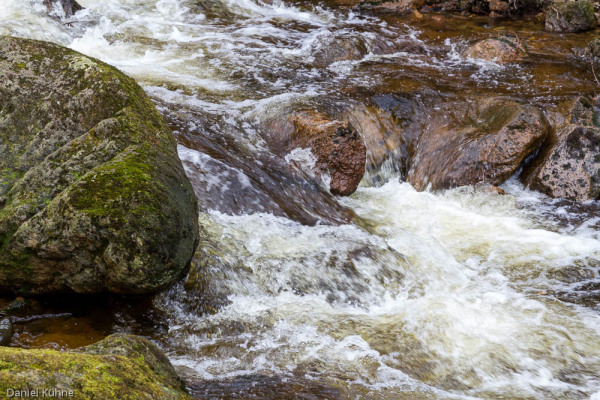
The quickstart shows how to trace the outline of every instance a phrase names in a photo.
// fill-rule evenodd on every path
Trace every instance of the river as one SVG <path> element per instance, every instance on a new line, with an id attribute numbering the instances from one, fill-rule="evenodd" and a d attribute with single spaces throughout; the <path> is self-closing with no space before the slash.
<path id="1" fill-rule="evenodd" d="M 38 326 L 22 326 L 17 345 L 72 347 L 115 330 L 133 331 L 156 340 L 185 377 L 197 398 L 466 399 L 600 399 L 600 202 L 578 204 L 549 198 L 526 188 L 514 177 L 503 185 L 506 196 L 479 186 L 420 193 L 403 180 L 403 169 L 393 152 L 381 163 L 372 163 L 357 192 L 346 199 L 328 195 L 325 181 L 306 172 L 312 156 L 302 149 L 286 155 L 273 137 L 283 128 L 277 123 L 293 110 L 310 107 L 343 116 L 381 122 L 368 101 L 380 95 L 435 99 L 459 106 L 483 95 L 502 95 L 543 107 L 550 122 L 557 118 L 559 100 L 594 91 L 594 82 L 579 58 L 592 34 L 560 35 L 544 33 L 541 23 L 427 14 L 422 18 L 358 13 L 305 1 L 292 6 L 278 0 L 80 0 L 85 9 L 69 19 L 57 11 L 49 18 L 41 1 L 0 0 L 0 33 L 56 42 L 118 67 L 139 81 L 169 122 L 179 142 L 179 154 L 200 201 L 205 238 L 186 281 L 142 305 L 107 307 L 117 316 L 93 322 L 107 305 L 97 303 L 82 316 Z M 532 54 L 525 63 L 501 65 L 462 57 L 460 51 L 469 41 L 500 33 L 517 33 Z M 332 44 L 341 38 L 352 41 L 360 54 L 352 60 L 330 60 Z M 89 324 L 66 340 L 57 330 Z"/>

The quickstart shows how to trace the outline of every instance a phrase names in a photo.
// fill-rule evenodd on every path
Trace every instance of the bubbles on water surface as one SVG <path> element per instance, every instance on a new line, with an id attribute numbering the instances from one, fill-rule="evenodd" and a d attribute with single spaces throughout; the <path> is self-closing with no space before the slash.
<path id="1" fill-rule="evenodd" d="M 495 398 L 586 399 L 597 395 L 600 382 L 600 321 L 594 298 L 581 301 L 569 297 L 597 291 L 600 253 L 597 204 L 591 204 L 583 211 L 551 201 L 526 190 L 513 181 L 506 184 L 509 195 L 502 196 L 471 187 L 439 193 L 419 192 L 393 178 L 378 188 L 364 187 L 340 203 L 357 216 L 326 225 L 315 218 L 303 225 L 292 218 L 294 211 L 280 209 L 282 201 L 299 203 L 318 189 L 300 190 L 290 175 L 276 173 L 287 164 L 262 155 L 268 151 L 256 133 L 262 119 L 275 118 L 282 109 L 319 105 L 323 97 L 333 104 L 355 101 L 355 88 L 410 90 L 397 82 L 453 90 L 529 91 L 531 71 L 515 65 L 504 66 L 464 59 L 459 51 L 468 43 L 459 36 L 435 38 L 432 28 L 389 23 L 343 11 L 333 11 L 307 3 L 291 7 L 280 1 L 224 0 L 202 1 L 162 0 L 80 1 L 87 9 L 68 20 L 45 17 L 41 1 L 15 2 L 8 0 L 0 11 L 0 32 L 58 42 L 119 67 L 136 78 L 167 115 L 182 126 L 179 154 L 191 179 L 198 179 L 216 200 L 201 216 L 207 239 L 187 281 L 155 300 L 169 317 L 167 333 L 157 336 L 173 361 L 197 379 L 237 382 L 259 375 L 277 387 L 278 378 L 328 383 L 352 398 Z M 310 164 L 310 157 L 298 150 L 286 160 Z M 336 36 L 356 39 L 349 44 L 330 40 Z"/>

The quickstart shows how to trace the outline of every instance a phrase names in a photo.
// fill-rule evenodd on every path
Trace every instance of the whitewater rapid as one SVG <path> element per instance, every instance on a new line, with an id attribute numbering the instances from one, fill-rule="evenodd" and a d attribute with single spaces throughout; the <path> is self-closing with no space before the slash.
<path id="1" fill-rule="evenodd" d="M 339 386 L 349 398 L 600 399 L 600 309 L 571 299 L 586 286 L 600 285 L 599 205 L 591 201 L 583 212 L 524 188 L 515 178 L 504 184 L 505 196 L 484 187 L 467 187 L 435 193 L 415 191 L 408 183 L 401 183 L 393 169 L 379 175 L 380 186 L 367 176 L 354 196 L 334 200 L 357 215 L 353 222 L 304 224 L 282 213 L 269 212 L 263 186 L 242 166 L 180 143 L 179 153 L 191 181 L 197 180 L 218 199 L 215 204 L 244 193 L 248 205 L 239 212 L 228 212 L 211 205 L 199 216 L 209 238 L 187 281 L 155 299 L 156 305 L 169 315 L 167 332 L 156 338 L 175 364 L 191 379 L 223 379 L 255 374 L 300 377 Z M 418 28 L 404 24 L 393 26 L 375 17 L 310 5 L 290 6 L 281 1 L 239 0 L 126 0 L 80 1 L 86 9 L 67 19 L 58 9 L 48 18 L 41 1 L 0 0 L 0 33 L 56 42 L 118 67 L 137 79 L 161 110 L 181 122 L 177 134 L 188 131 L 208 142 L 231 147 L 256 162 L 249 167 L 266 170 L 263 155 L 270 151 L 259 131 L 262 123 L 285 109 L 314 105 L 319 97 L 330 96 L 332 107 L 344 106 L 343 87 L 376 85 L 378 77 L 365 70 L 365 65 L 401 64 L 405 68 L 436 70 L 450 76 L 461 75 L 473 85 L 482 80 L 493 86 L 507 73 L 516 78 L 501 89 L 527 85 L 528 73 L 520 69 L 460 58 L 456 50 L 460 40 L 445 40 L 443 52 L 432 50 Z M 314 67 L 314 57 L 332 34 L 356 35 L 369 49 L 362 59 Z M 209 312 L 197 312 L 190 305 L 203 289 L 217 306 Z M 385 54 L 371 49 L 376 35 L 392 49 Z M 411 53 L 394 47 L 408 43 L 421 51 Z M 310 154 L 295 152 L 292 156 L 310 162 Z"/>

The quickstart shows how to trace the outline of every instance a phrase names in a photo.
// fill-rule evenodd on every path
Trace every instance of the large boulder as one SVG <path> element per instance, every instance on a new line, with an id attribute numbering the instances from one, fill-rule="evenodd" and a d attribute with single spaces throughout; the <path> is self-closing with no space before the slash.
<path id="1" fill-rule="evenodd" d="M 423 132 L 410 162 L 411 166 L 408 175 L 408 181 L 420 191 L 429 187 L 435 190 L 484 182 L 495 186 L 501 184 L 517 171 L 524 161 L 538 149 L 547 134 L 548 124 L 542 113 L 534 107 L 509 100 L 499 99 L 481 100 L 473 115 L 466 115 L 454 125 L 446 122 L 432 123 L 430 129 Z"/>
<path id="2" fill-rule="evenodd" d="M 145 93 L 132 79 L 110 66 L 76 52 L 51 43 L 8 37 L 0 37 L 0 211 L 0 292 L 39 294 L 58 292 L 96 293 L 105 292 L 136 294 L 151 293 L 168 286 L 186 273 L 198 240 L 197 203 L 176 151 L 176 144 L 165 122 Z"/>
<path id="3" fill-rule="evenodd" d="M 63 352 L 54 350 L 36 349 L 30 350 L 0 346 L 0 394 L 16 397 L 35 397 L 93 399 L 149 399 L 181 400 L 190 398 L 183 383 L 164 354 L 152 343 L 146 339 L 132 335 L 114 334 L 98 343 L 75 351 Z"/>
<path id="4" fill-rule="evenodd" d="M 315 172 L 322 174 L 329 174 L 331 179 L 330 184 L 330 193 L 337 195 L 350 195 L 356 190 L 365 172 L 366 154 L 366 146 L 361 136 L 351 124 L 333 120 L 320 113 L 306 110 L 295 113 L 291 118 L 293 124 L 295 128 L 291 138 L 290 150 L 297 149 L 310 149 L 316 158 Z"/>
<path id="5" fill-rule="evenodd" d="M 532 166 L 523 172 L 522 179 L 525 184 L 552 197 L 565 198 L 578 201 L 595 200 L 600 199 L 600 101 L 585 97 L 580 97 L 574 101 L 565 123 L 556 129 L 555 133 L 546 143 L 540 156 Z"/>
<path id="6" fill-rule="evenodd" d="M 547 8 L 545 15 L 545 30 L 555 32 L 580 32 L 592 29 L 597 26 L 597 21 L 594 12 L 594 8 L 591 2 L 583 0 L 577 1 L 555 1 L 552 5 Z"/>

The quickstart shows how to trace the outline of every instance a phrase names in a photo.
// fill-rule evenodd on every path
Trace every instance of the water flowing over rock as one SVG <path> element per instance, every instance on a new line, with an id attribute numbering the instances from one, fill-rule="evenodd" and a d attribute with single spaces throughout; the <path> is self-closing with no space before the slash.
<path id="1" fill-rule="evenodd" d="M 328 0 L 327 2 L 337 6 L 348 6 L 357 7 L 361 9 L 387 10 L 391 11 L 402 12 L 410 11 L 419 7 L 426 3 L 424 0 L 380 0 L 376 1 L 370 0 Z"/>
<path id="2" fill-rule="evenodd" d="M 1 365 L 0 372 L 0 386 L 3 390 L 3 394 L 7 394 L 6 388 L 21 392 L 40 389 L 36 396 L 14 396 L 18 397 L 44 397 L 42 390 L 59 390 L 61 394 L 47 396 L 54 398 L 103 399 L 189 399 L 184 386 L 167 357 L 149 340 L 137 336 L 122 334 L 114 334 L 95 344 L 75 351 L 63 352 L 53 350 L 35 349 L 28 350 L 4 347 L 0 348 Z M 72 396 L 62 395 L 63 391 L 72 391 Z"/>
<path id="3" fill-rule="evenodd" d="M 175 142 L 165 122 L 139 86 L 130 78 L 110 66 L 60 46 L 40 41 L 3 37 L 0 41 L 0 71 L 3 78 L 0 84 L 0 248 L 0 291 L 37 294 L 70 291 L 85 293 L 111 292 L 120 293 L 151 293 L 171 284 L 186 272 L 198 239 L 197 207 L 193 191 L 177 155 Z"/>
<path id="4" fill-rule="evenodd" d="M 584 0 L 578 1 L 557 1 L 548 7 L 545 14 L 545 26 L 546 30 L 556 32 L 580 32 L 592 29 L 597 26 L 597 21 L 594 12 L 594 8 L 592 3 Z"/>
<path id="5" fill-rule="evenodd" d="M 552 197 L 563 198 L 579 201 L 596 200 L 600 199 L 600 104 L 595 100 L 585 97 L 580 97 L 575 101 L 570 113 L 570 117 L 565 124 L 559 127 L 556 132 L 545 145 L 540 157 L 533 166 L 524 172 L 522 180 L 532 188 L 540 191 Z"/>
<path id="6" fill-rule="evenodd" d="M 352 125 L 338 121 L 332 121 L 322 114 L 312 111 L 303 111 L 293 114 L 292 119 L 295 129 L 291 139 L 291 149 L 300 148 L 311 148 L 317 159 L 316 169 L 323 174 L 329 173 L 331 175 L 330 190 L 332 194 L 346 196 L 352 194 L 356 189 L 365 172 L 366 152 L 366 146 L 361 136 Z"/>
<path id="7" fill-rule="evenodd" d="M 44 0 L 44 4 L 47 8 L 50 13 L 52 13 L 55 7 L 61 8 L 65 16 L 69 17 L 84 8 L 74 0 Z"/>
<path id="8" fill-rule="evenodd" d="M 13 334 L 13 329 L 12 322 L 9 316 L 4 318 L 0 319 L 0 346 L 7 346 L 10 344 Z"/>
<path id="9" fill-rule="evenodd" d="M 339 34 L 329 35 L 319 42 L 318 45 L 312 55 L 314 65 L 320 67 L 325 67 L 333 63 L 341 61 L 348 61 L 359 60 L 369 53 L 369 45 L 362 36 L 345 33 L 347 34 Z"/>
<path id="10" fill-rule="evenodd" d="M 452 123 L 432 123 L 421 136 L 407 179 L 418 189 L 423 190 L 430 185 L 434 190 L 485 182 L 496 186 L 502 183 L 515 173 L 528 156 L 532 155 L 542 142 L 548 132 L 548 124 L 544 116 L 538 109 L 509 100 L 497 99 L 487 99 L 460 120 Z"/>

